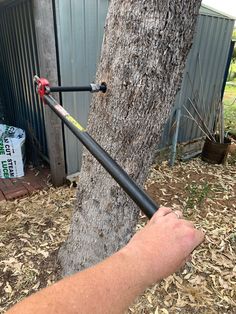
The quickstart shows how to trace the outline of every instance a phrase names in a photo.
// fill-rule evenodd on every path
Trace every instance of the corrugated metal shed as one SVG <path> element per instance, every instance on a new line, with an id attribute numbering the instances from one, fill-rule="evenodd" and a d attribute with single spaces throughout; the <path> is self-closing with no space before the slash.
<path id="1" fill-rule="evenodd" d="M 179 133 L 177 134 L 178 142 L 185 142 L 202 136 L 202 133 L 193 121 L 185 117 L 186 113 L 183 109 L 183 104 L 191 111 L 188 97 L 197 102 L 207 122 L 208 127 L 212 129 L 215 117 L 215 109 L 216 101 L 219 97 L 221 91 L 226 63 L 229 50 L 230 42 L 234 21 L 232 18 L 215 10 L 203 5 L 200 10 L 196 31 L 192 48 L 189 55 L 183 79 L 181 90 L 176 98 L 170 118 L 167 123 L 164 130 L 163 136 L 159 145 L 160 148 L 171 144 L 176 128 L 176 116 L 181 114 L 181 118 L 179 126 Z M 109 0 L 73 0 L 65 1 L 55 0 L 59 51 L 61 82 L 62 85 L 83 85 L 95 80 L 96 64 L 100 51 L 103 33 L 103 27 L 107 11 Z M 78 117 L 82 124 L 86 125 L 89 108 L 90 98 L 89 94 L 75 94 L 63 94 L 63 105 L 73 116 Z M 65 129 L 65 139 L 67 166 L 68 174 L 74 173 L 80 170 L 82 154 L 82 147 L 69 131 Z"/>
<path id="2" fill-rule="evenodd" d="M 162 139 L 159 147 L 162 148 L 171 144 L 173 136 L 176 130 L 176 113 L 181 109 L 181 117 L 178 138 L 178 142 L 187 142 L 205 136 L 199 128 L 194 121 L 186 117 L 188 114 L 184 107 L 185 105 L 195 118 L 196 114 L 190 102 L 189 98 L 194 102 L 209 129 L 212 130 L 215 119 L 216 111 L 216 106 L 220 99 L 224 77 L 234 24 L 234 20 L 218 13 L 211 15 L 211 12 L 202 7 L 198 20 L 192 47 L 188 57 L 183 78 L 181 89 L 177 96 L 172 113 L 165 127 Z"/>
<path id="3" fill-rule="evenodd" d="M 39 149 L 46 156 L 47 150 L 45 131 L 43 109 L 39 102 L 34 90 L 32 79 L 33 74 L 39 73 L 38 60 L 33 16 L 32 1 L 26 0 L 25 1 L 5 2 L 8 4 L 0 7 L 0 30 L 0 84 L 1 94 L 5 97 L 3 98 L 6 114 L 6 122 L 17 127 L 23 128 L 26 132 L 30 145 L 26 145 L 29 149 L 27 155 L 36 161 Z"/>
<path id="4" fill-rule="evenodd" d="M 109 0 L 72 0 L 64 1 L 56 0 L 56 18 L 57 22 L 59 57 L 61 80 L 61 84 L 69 86 L 87 85 L 95 80 L 96 67 L 100 52 L 104 29 L 103 31 Z M 63 101 L 63 105 L 74 117 L 78 117 L 81 124 L 86 126 L 91 96 L 87 93 L 64 93 L 62 97 Z M 65 127 L 65 143 L 66 149 L 67 171 L 69 175 L 76 172 L 80 169 L 82 154 L 82 146 L 69 130 Z"/>
<path id="5" fill-rule="evenodd" d="M 7 122 L 23 128 L 27 131 L 28 138 L 34 142 L 34 146 L 30 145 L 30 153 L 35 152 L 35 157 L 40 146 L 41 152 L 46 156 L 47 150 L 43 108 L 39 104 L 32 85 L 32 74 L 39 73 L 37 49 L 32 5 L 33 1 L 27 0 L 10 0 L 6 1 L 0 0 L 0 77 L 1 101 L 0 108 L 3 117 L 5 108 Z M 176 125 L 176 118 L 181 109 L 181 117 L 178 138 L 178 142 L 184 142 L 203 136 L 192 120 L 186 119 L 183 105 L 190 109 L 188 97 L 197 102 L 197 98 L 200 98 L 199 105 L 206 118 L 209 129 L 213 126 L 215 111 L 214 105 L 221 90 L 229 48 L 231 35 L 234 23 L 234 18 L 203 5 L 200 12 L 193 45 L 187 62 L 181 90 L 176 99 L 171 116 L 165 127 L 164 133 L 159 147 L 164 147 L 171 144 Z M 109 0 L 54 0 L 55 7 L 57 30 L 58 50 L 61 81 L 61 85 L 85 85 L 95 80 L 96 66 L 99 57 L 103 34 L 103 29 L 107 11 Z M 63 96 L 63 105 L 73 116 L 78 117 L 82 124 L 86 126 L 91 96 L 86 93 L 67 94 Z M 70 132 L 65 128 L 65 143 L 68 174 L 75 173 L 80 169 L 82 153 L 82 147 Z"/>
<path id="6" fill-rule="evenodd" d="M 232 16 L 216 9 L 204 4 L 202 4 L 199 11 L 200 14 L 203 15 L 213 16 L 223 18 L 231 19 L 235 20 L 235 17 Z"/>
<path id="7" fill-rule="evenodd" d="M 6 118 L 5 107 L 5 103 L 2 89 L 1 88 L 1 84 L 2 86 L 1 82 L 0 83 L 0 123 L 3 124 L 4 124 Z M 0 69 L 0 74 L 2 71 L 0 67 Z M 1 74 L 0 76 L 0 81 L 1 81 Z"/>
<path id="8" fill-rule="evenodd" d="M 189 55 L 186 67 L 181 90 L 176 99 L 171 116 L 165 127 L 164 133 L 159 148 L 164 147 L 171 144 L 173 135 L 175 131 L 176 109 L 179 108 L 182 112 L 178 138 L 178 142 L 185 142 L 202 136 L 202 134 L 194 122 L 184 117 L 183 104 L 189 108 L 188 97 L 197 101 L 198 94 L 200 98 L 199 104 L 209 127 L 212 128 L 214 119 L 214 105 L 221 90 L 233 26 L 234 22 L 232 18 L 215 10 L 203 5 L 200 10 L 193 46 Z M 95 79 L 96 64 L 100 51 L 103 33 L 103 27 L 108 6 L 108 0 L 74 0 L 64 1 L 56 0 L 56 9 L 60 63 L 61 77 L 61 81 L 62 85 L 83 85 Z M 63 103 L 66 109 L 73 115 L 79 119 L 85 126 L 89 109 L 90 96 L 86 94 L 75 94 L 63 94 Z M 65 129 L 65 139 L 68 174 L 76 172 L 80 169 L 82 152 L 82 146 L 78 143 L 70 132 Z"/>

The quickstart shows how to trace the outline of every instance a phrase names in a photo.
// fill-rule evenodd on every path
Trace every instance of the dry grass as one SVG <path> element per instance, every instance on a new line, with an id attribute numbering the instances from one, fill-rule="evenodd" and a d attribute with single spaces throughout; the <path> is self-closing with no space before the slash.
<path id="1" fill-rule="evenodd" d="M 170 277 L 146 291 L 129 310 L 130 313 L 165 313 L 236 313 L 236 208 L 235 204 L 236 184 L 236 171 L 234 165 L 221 166 L 209 165 L 198 159 L 185 163 L 179 163 L 171 169 L 166 163 L 153 167 L 147 185 L 149 193 L 161 204 L 183 209 L 185 217 L 192 220 L 206 232 L 206 242 L 193 253 L 192 261 L 182 271 Z M 74 205 L 76 189 L 63 187 L 58 189 L 50 189 L 17 201 L 0 203 L 0 297 L 0 312 L 4 313 L 6 309 L 24 297 L 50 284 L 59 278 L 57 259 L 58 249 L 68 233 L 71 214 Z M 147 219 L 141 218 L 138 228 L 142 227 Z"/>

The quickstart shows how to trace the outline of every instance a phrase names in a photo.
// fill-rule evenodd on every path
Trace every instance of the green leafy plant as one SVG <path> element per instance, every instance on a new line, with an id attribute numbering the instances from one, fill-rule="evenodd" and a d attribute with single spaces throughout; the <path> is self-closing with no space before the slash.
<path id="1" fill-rule="evenodd" d="M 207 182 L 203 183 L 205 184 L 199 184 L 195 183 L 191 184 L 187 187 L 187 191 L 188 195 L 186 204 L 185 208 L 187 209 L 190 208 L 190 209 L 195 207 L 193 206 L 201 205 L 205 200 L 209 194 L 211 190 L 211 185 Z"/>
<path id="2" fill-rule="evenodd" d="M 225 89 L 223 102 L 224 104 L 224 113 L 225 125 L 225 129 L 226 131 L 231 133 L 236 134 L 236 82 L 235 85 L 227 85 Z"/>

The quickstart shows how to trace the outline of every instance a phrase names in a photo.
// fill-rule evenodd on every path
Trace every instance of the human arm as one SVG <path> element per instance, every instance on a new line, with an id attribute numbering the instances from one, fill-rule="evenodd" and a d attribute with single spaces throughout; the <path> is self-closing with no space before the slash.
<path id="1" fill-rule="evenodd" d="M 65 314 L 84 313 L 110 313 L 123 313 L 139 294 L 140 294 L 151 284 L 159 281 L 179 269 L 184 264 L 195 247 L 199 245 L 203 240 L 203 233 L 195 229 L 192 223 L 182 219 L 178 219 L 174 212 L 167 208 L 160 208 L 145 228 L 138 232 L 124 248 L 102 262 L 86 270 L 66 278 L 47 288 L 46 288 L 26 299 L 11 309 L 7 314 L 27 314 L 31 313 L 38 314 L 52 314 L 61 313 Z"/>

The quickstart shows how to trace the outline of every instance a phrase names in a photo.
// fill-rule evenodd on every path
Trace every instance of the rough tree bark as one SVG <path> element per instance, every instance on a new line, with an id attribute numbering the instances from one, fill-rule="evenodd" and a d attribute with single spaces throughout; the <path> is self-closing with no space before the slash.
<path id="1" fill-rule="evenodd" d="M 190 49 L 201 0 L 111 0 L 105 28 L 105 33 L 100 64 L 97 75 L 97 82 L 105 81 L 108 86 L 108 92 L 104 95 L 100 94 L 94 97 L 91 106 L 88 127 L 88 131 L 101 145 L 141 186 L 144 182 L 151 164 L 152 164 L 164 124 L 168 117 L 177 92 L 180 86 L 186 59 Z M 69 274 L 90 266 L 110 255 L 124 245 L 130 238 L 133 233 L 137 222 L 139 210 L 91 155 L 86 151 L 83 157 L 83 165 L 80 177 L 76 208 L 74 212 L 69 236 L 67 241 L 60 251 L 59 256 L 64 274 Z"/>

